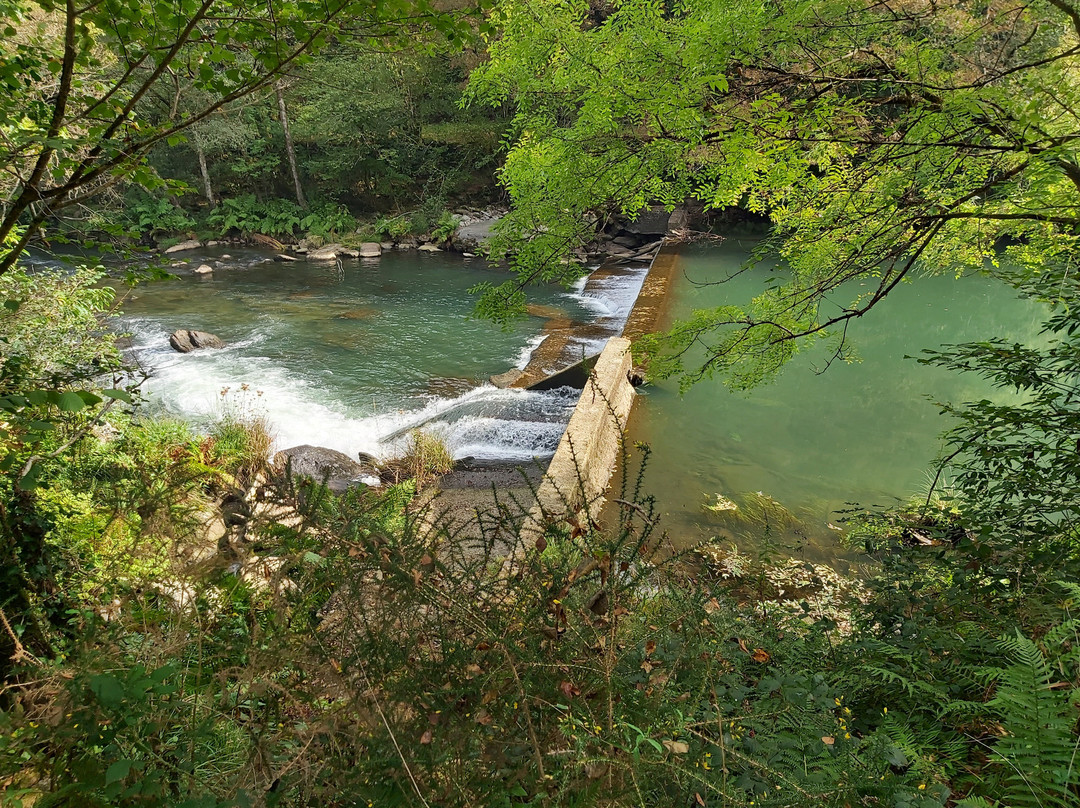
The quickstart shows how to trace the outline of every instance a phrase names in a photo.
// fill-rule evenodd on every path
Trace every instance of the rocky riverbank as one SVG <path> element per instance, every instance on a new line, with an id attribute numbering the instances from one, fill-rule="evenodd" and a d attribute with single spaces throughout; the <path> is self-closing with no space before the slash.
<path id="1" fill-rule="evenodd" d="M 507 212 L 505 208 L 459 208 L 440 226 L 425 234 L 384 235 L 381 239 L 368 228 L 332 241 L 309 235 L 289 243 L 258 233 L 205 240 L 187 238 L 166 248 L 161 252 L 167 256 L 229 244 L 253 246 L 278 250 L 278 260 L 334 261 L 376 259 L 388 251 L 454 252 L 469 258 L 485 254 L 495 229 Z M 656 206 L 632 218 L 614 217 L 602 225 L 598 220 L 595 238 L 574 253 L 573 259 L 584 264 L 594 260 L 626 263 L 651 260 L 668 234 L 682 230 L 687 226 L 688 214 L 684 207 L 671 212 Z"/>

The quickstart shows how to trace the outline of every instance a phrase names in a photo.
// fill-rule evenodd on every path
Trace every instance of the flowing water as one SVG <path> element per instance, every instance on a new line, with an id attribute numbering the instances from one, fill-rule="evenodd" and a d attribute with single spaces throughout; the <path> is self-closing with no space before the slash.
<path id="1" fill-rule="evenodd" d="M 664 527 L 684 545 L 714 536 L 733 538 L 742 546 L 759 544 L 765 512 L 780 513 L 774 501 L 801 519 L 796 529 L 778 532 L 805 545 L 809 555 L 828 556 L 837 553 L 837 511 L 849 503 L 884 506 L 928 490 L 932 463 L 943 447 L 939 436 L 951 425 L 933 402 L 975 400 L 991 395 L 988 386 L 974 375 L 958 375 L 905 358 L 946 344 L 994 337 L 1037 342 L 1045 309 L 994 280 L 980 276 L 964 277 L 936 276 L 901 285 L 867 317 L 852 322 L 848 334 L 861 362 L 835 362 L 823 373 L 831 352 L 824 343 L 798 354 L 775 382 L 746 395 L 729 392 L 718 380 L 702 380 L 682 398 L 673 382 L 646 387 L 635 407 L 631 438 L 648 442 L 653 449 L 644 487 L 656 497 Z M 738 271 L 754 242 L 730 239 L 719 247 L 686 249 L 673 291 L 672 316 L 684 317 L 694 310 L 747 301 L 761 289 L 772 268 L 764 265 L 718 284 Z M 755 512 L 757 528 L 741 532 L 732 512 L 716 508 L 717 494 Z M 869 287 L 850 287 L 832 297 L 843 305 Z"/>
<path id="2" fill-rule="evenodd" d="M 530 297 L 550 319 L 531 317 L 505 329 L 470 317 L 475 298 L 467 290 L 479 282 L 499 282 L 506 276 L 458 256 L 390 253 L 373 262 L 274 264 L 264 252 L 232 249 L 228 259 L 218 250 L 183 255 L 190 268 L 208 260 L 217 267 L 207 279 L 180 269 L 177 280 L 142 285 L 125 303 L 122 327 L 132 334 L 133 349 L 152 374 L 145 386 L 151 406 L 199 423 L 236 407 L 265 413 L 275 429 L 279 448 L 308 442 L 346 452 L 393 453 L 411 428 L 422 425 L 444 436 L 455 456 L 520 461 L 552 455 L 579 393 L 571 388 L 541 393 L 495 389 L 485 379 L 512 366 L 524 367 L 550 321 L 585 324 L 566 353 L 593 353 L 622 326 L 642 280 L 641 270 L 603 274 L 570 290 L 536 289 Z M 886 505 L 927 490 L 931 463 L 942 446 L 938 435 L 949 426 L 932 401 L 968 400 L 989 394 L 981 380 L 917 364 L 906 357 L 946 343 L 997 336 L 1037 342 L 1043 309 L 991 279 L 976 277 L 931 277 L 897 288 L 880 308 L 850 326 L 849 336 L 862 361 L 823 368 L 831 354 L 824 344 L 798 354 L 777 381 L 746 395 L 730 393 L 716 381 L 703 381 L 682 397 L 670 382 L 644 388 L 632 419 L 631 439 L 648 441 L 653 449 L 645 486 L 657 499 L 663 526 L 684 545 L 713 536 L 730 537 L 744 547 L 760 545 L 764 520 L 783 521 L 784 508 L 799 518 L 776 533 L 804 544 L 810 556 L 835 556 L 837 513 L 847 503 Z M 751 298 L 771 271 L 766 265 L 716 284 L 739 270 L 753 242 L 732 239 L 718 247 L 688 248 L 673 293 L 672 315 Z M 227 341 L 226 349 L 177 354 L 168 345 L 168 334 L 179 327 L 211 331 Z M 717 506 L 719 496 L 739 504 L 742 522 Z M 836 298 L 845 303 L 861 290 L 855 286 Z"/>
<path id="3" fill-rule="evenodd" d="M 579 392 L 565 389 L 541 393 L 496 389 L 485 381 L 490 375 L 524 365 L 541 338 L 543 318 L 531 317 L 507 329 L 470 317 L 476 299 L 467 290 L 480 282 L 500 283 L 506 276 L 477 262 L 442 254 L 390 253 L 372 261 L 274 263 L 263 251 L 218 249 L 182 254 L 191 268 L 209 260 L 216 270 L 205 279 L 178 268 L 179 279 L 142 285 L 124 303 L 120 327 L 131 334 L 133 351 L 152 374 L 145 386 L 151 406 L 197 422 L 212 418 L 231 408 L 249 408 L 267 416 L 276 433 L 278 448 L 307 443 L 354 453 L 390 454 L 413 426 L 424 425 L 445 438 L 455 456 L 524 461 L 553 454 Z M 569 293 L 554 289 L 534 289 L 532 299 L 576 322 L 591 323 L 616 334 L 636 294 L 625 282 L 617 287 L 587 289 L 583 283 Z M 178 354 L 168 346 L 168 335 L 179 327 L 216 333 L 228 344 L 225 349 Z M 596 350 L 596 328 L 577 350 L 589 352 Z"/>

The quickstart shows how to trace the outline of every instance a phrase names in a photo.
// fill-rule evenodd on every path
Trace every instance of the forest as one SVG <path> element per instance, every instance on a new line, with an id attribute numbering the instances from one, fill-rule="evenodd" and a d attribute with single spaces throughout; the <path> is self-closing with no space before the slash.
<path id="1" fill-rule="evenodd" d="M 879 806 L 891 808 L 1066 808 L 1080 804 L 1080 507 L 1080 277 L 1080 4 L 1065 0 L 90 0 L 4 0 L 0 67 L 0 659 L 0 806 L 35 806 L 424 806 Z M 238 378 L 209 417 L 197 422 L 157 406 L 125 309 L 143 306 L 189 270 L 164 251 L 191 240 L 257 256 L 375 243 L 431 248 L 383 263 L 370 288 L 421 311 L 441 306 L 430 259 L 475 215 L 499 219 L 468 282 L 472 310 L 448 329 L 488 328 L 504 354 L 536 312 L 582 281 L 597 242 L 647 211 L 683 212 L 687 225 L 667 234 L 674 249 L 703 250 L 746 224 L 759 233 L 738 275 L 761 280 L 749 297 L 694 311 L 632 346 L 647 389 L 669 381 L 684 392 L 710 385 L 754 396 L 813 350 L 830 366 L 858 361 L 860 323 L 877 318 L 903 290 L 941 278 L 987 278 L 1040 307 L 1030 340 L 990 331 L 906 359 L 950 378 L 977 379 L 984 396 L 935 402 L 942 451 L 924 457 L 928 483 L 888 505 L 853 502 L 836 516 L 837 558 L 858 558 L 858 572 L 787 552 L 773 540 L 799 518 L 766 495 L 739 504 L 756 539 L 750 549 L 674 535 L 651 488 L 649 444 L 625 438 L 605 509 L 529 523 L 531 506 L 495 486 L 491 507 L 463 519 L 426 492 L 461 463 L 435 435 L 413 428 L 367 482 L 346 487 L 274 457 L 279 434 L 263 391 Z M 424 322 L 373 347 L 355 335 L 387 315 L 362 301 L 335 309 L 316 336 L 394 362 L 412 341 L 435 354 L 438 329 Z M 259 322 L 323 316 L 293 264 L 264 259 L 286 285 Z M 185 305 L 224 312 L 239 287 L 190 284 Z M 345 283 L 341 258 L 316 277 Z M 717 493 L 714 511 L 737 510 Z"/>

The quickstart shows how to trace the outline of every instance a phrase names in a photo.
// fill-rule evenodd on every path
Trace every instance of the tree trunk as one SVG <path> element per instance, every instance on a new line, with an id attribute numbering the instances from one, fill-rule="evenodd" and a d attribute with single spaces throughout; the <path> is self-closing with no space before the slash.
<path id="1" fill-rule="evenodd" d="M 203 182 L 205 196 L 211 208 L 215 206 L 216 202 L 208 169 L 205 153 L 202 146 L 197 137 L 194 140 L 201 175 Z"/>
<path id="2" fill-rule="evenodd" d="M 307 203 L 304 196 L 299 174 L 295 152 L 290 130 L 282 82 L 277 82 L 275 86 L 281 124 L 283 128 L 287 154 L 294 184 L 297 202 L 302 208 L 307 209 Z"/>

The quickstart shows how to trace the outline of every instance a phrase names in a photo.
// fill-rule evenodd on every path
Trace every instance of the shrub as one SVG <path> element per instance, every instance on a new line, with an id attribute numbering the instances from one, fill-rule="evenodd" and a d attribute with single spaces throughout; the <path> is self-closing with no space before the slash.
<path id="1" fill-rule="evenodd" d="M 416 429 L 410 433 L 407 445 L 403 454 L 384 463 L 384 469 L 394 477 L 395 481 L 410 479 L 414 480 L 417 489 L 422 489 L 433 479 L 452 470 L 454 463 L 451 452 L 443 440 L 436 435 Z"/>

